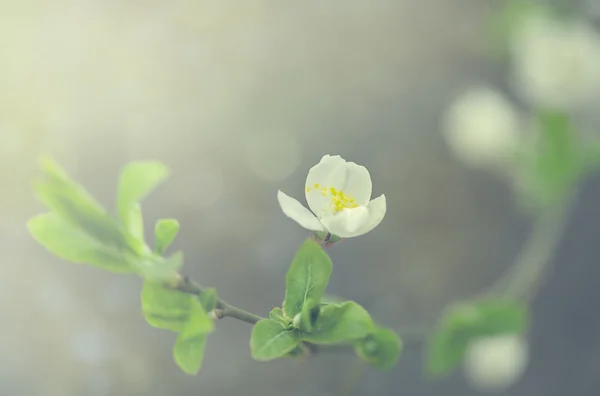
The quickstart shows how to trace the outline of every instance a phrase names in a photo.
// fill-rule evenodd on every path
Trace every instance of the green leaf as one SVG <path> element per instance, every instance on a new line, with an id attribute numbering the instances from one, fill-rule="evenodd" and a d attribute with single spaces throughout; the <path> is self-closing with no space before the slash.
<path id="1" fill-rule="evenodd" d="M 477 302 L 474 306 L 478 314 L 478 319 L 477 324 L 474 328 L 478 335 L 489 336 L 504 334 L 520 334 L 526 331 L 528 326 L 528 310 L 526 305 L 513 300 L 497 300 L 485 299 Z M 469 306 L 461 309 L 470 310 Z"/>
<path id="2" fill-rule="evenodd" d="M 269 314 L 269 318 L 280 323 L 281 324 L 285 327 L 289 326 L 291 322 L 291 319 L 286 316 L 285 315 L 282 309 L 278 307 L 274 307 Z"/>
<path id="3" fill-rule="evenodd" d="M 155 252 L 158 254 L 163 254 L 164 252 L 173 241 L 178 233 L 180 227 L 179 222 L 175 219 L 161 219 L 156 223 L 155 230 Z"/>
<path id="4" fill-rule="evenodd" d="M 143 216 L 142 212 L 141 205 L 136 203 L 128 213 L 128 226 L 127 230 L 132 236 L 138 240 L 143 243 L 144 241 L 144 227 Z"/>
<path id="5" fill-rule="evenodd" d="M 144 315 L 147 321 L 151 326 L 178 332 L 183 330 L 190 317 L 190 312 L 194 309 L 193 305 L 197 303 L 197 299 L 192 295 L 168 288 L 158 282 L 146 280 L 143 286 L 141 295 L 142 309 Z"/>
<path id="6" fill-rule="evenodd" d="M 183 254 L 179 251 L 167 258 L 160 256 L 154 255 L 142 257 L 134 262 L 136 270 L 143 278 L 155 281 L 161 281 L 171 279 L 175 274 L 183 265 Z"/>
<path id="7" fill-rule="evenodd" d="M 199 333 L 189 336 L 182 332 L 177 339 L 173 351 L 174 360 L 181 369 L 181 370 L 190 375 L 197 375 L 201 368 L 206 342 L 206 334 Z"/>
<path id="8" fill-rule="evenodd" d="M 55 213 L 45 213 L 34 217 L 27 224 L 28 230 L 37 242 L 58 257 L 69 262 L 92 265 L 112 272 L 127 273 L 135 272 L 135 268 L 130 263 L 131 258 L 125 254 L 102 244 L 68 222 Z"/>
<path id="9" fill-rule="evenodd" d="M 373 331 L 375 328 L 368 312 L 358 304 L 351 301 L 338 305 L 329 305 L 323 306 L 311 332 L 301 332 L 301 340 L 319 344 L 336 343 L 356 340 L 363 338 Z"/>
<path id="10" fill-rule="evenodd" d="M 360 357 L 374 367 L 381 370 L 390 370 L 396 363 L 402 350 L 402 342 L 396 333 L 390 329 L 382 328 L 378 328 L 373 333 L 368 335 L 364 338 L 355 344 L 355 350 Z"/>
<path id="11" fill-rule="evenodd" d="M 174 359 L 179 367 L 186 373 L 192 375 L 196 375 L 199 371 L 201 367 L 205 346 L 207 334 L 213 330 L 213 322 L 199 303 L 196 300 L 191 306 L 188 320 L 179 335 L 174 346 L 173 351 Z"/>
<path id="12" fill-rule="evenodd" d="M 306 301 L 300 314 L 297 314 L 296 317 L 300 319 L 295 321 L 299 322 L 294 324 L 294 327 L 305 332 L 311 332 L 312 329 L 319 316 L 321 307 L 319 302 L 311 299 Z"/>
<path id="13" fill-rule="evenodd" d="M 285 355 L 285 357 L 296 358 L 301 356 L 305 356 L 311 352 L 308 349 L 305 345 L 299 344 L 299 345 L 295 347 L 292 351 Z"/>
<path id="14" fill-rule="evenodd" d="M 520 303 L 508 300 L 482 300 L 463 304 L 452 306 L 443 317 L 429 340 L 427 363 L 429 372 L 436 376 L 448 374 L 461 363 L 469 343 L 476 338 L 481 337 L 509 334 L 521 334 L 526 330 L 528 322 L 527 307 Z"/>
<path id="15" fill-rule="evenodd" d="M 119 225 L 111 218 L 103 207 L 81 186 L 69 178 L 62 168 L 50 159 L 43 159 L 41 165 L 45 177 L 44 180 L 36 183 L 35 188 L 37 197 L 44 205 L 80 230 L 103 244 L 114 248 L 120 251 L 125 251 L 137 254 L 141 251 L 141 244 L 121 229 Z"/>
<path id="16" fill-rule="evenodd" d="M 127 164 L 121 173 L 119 184 L 117 206 L 119 217 L 125 228 L 129 230 L 131 226 L 132 217 L 131 212 L 135 210 L 135 205 L 141 201 L 167 177 L 169 173 L 168 168 L 163 164 L 159 162 L 147 161 L 139 161 Z"/>
<path id="17" fill-rule="evenodd" d="M 293 350 L 298 346 L 300 341 L 297 334 L 294 330 L 288 330 L 279 323 L 270 319 L 263 319 L 256 323 L 252 331 L 250 343 L 252 357 L 256 360 L 263 361 L 272 360 L 284 356 Z"/>
<path id="18" fill-rule="evenodd" d="M 311 240 L 307 240 L 298 251 L 286 276 L 286 291 L 283 309 L 287 316 L 292 318 L 297 314 L 301 312 L 307 300 L 319 301 L 323 295 L 327 286 L 332 270 L 332 263 L 329 257 L 317 243 Z"/>
<path id="19" fill-rule="evenodd" d="M 202 306 L 207 312 L 209 312 L 215 309 L 217 305 L 217 299 L 218 301 L 216 290 L 215 288 L 206 288 L 202 290 L 199 296 L 199 299 Z"/>
<path id="20" fill-rule="evenodd" d="M 585 150 L 580 146 L 573 129 L 571 119 L 567 113 L 548 110 L 540 110 L 537 115 L 537 120 L 541 130 L 540 137 L 533 143 L 530 154 L 526 152 L 523 164 L 523 176 L 522 187 L 526 204 L 544 208 L 562 202 L 572 191 L 579 179 L 585 175 L 587 158 Z"/>

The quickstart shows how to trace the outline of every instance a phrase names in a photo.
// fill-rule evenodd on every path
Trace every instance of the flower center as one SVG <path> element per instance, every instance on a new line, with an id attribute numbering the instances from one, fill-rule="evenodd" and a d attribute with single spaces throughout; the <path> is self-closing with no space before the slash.
<path id="1" fill-rule="evenodd" d="M 329 197 L 331 200 L 331 209 L 333 213 L 339 212 L 346 208 L 355 208 L 359 206 L 355 201 L 355 199 L 347 195 L 341 190 L 337 190 L 333 187 L 329 187 L 320 186 L 317 182 L 312 186 L 306 186 L 306 192 L 312 192 L 310 191 L 318 192 L 324 197 Z"/>

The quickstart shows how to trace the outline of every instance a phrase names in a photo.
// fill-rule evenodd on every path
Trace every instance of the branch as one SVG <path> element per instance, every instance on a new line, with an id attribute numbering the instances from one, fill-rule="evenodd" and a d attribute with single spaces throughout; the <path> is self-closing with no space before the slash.
<path id="1" fill-rule="evenodd" d="M 234 306 L 221 299 L 218 299 L 214 313 L 216 319 L 220 319 L 228 317 L 240 320 L 248 323 L 253 324 L 264 318 Z M 354 353 L 352 345 L 317 345 L 312 343 L 304 342 L 301 345 L 306 358 L 310 358 L 319 353 L 327 352 L 328 353 Z M 204 290 L 204 288 L 187 276 L 183 276 L 178 274 L 174 281 L 167 283 L 167 286 L 185 293 L 196 295 L 200 295 Z"/>
<path id="2" fill-rule="evenodd" d="M 215 315 L 218 320 L 227 317 L 234 318 L 248 323 L 253 324 L 264 318 L 234 306 L 221 299 L 218 299 L 216 304 Z M 187 276 L 178 275 L 174 282 L 167 285 L 170 287 L 189 294 L 200 295 L 205 289 Z"/>
<path id="3" fill-rule="evenodd" d="M 490 287 L 486 294 L 490 295 L 507 297 L 525 301 L 531 300 L 537 291 L 550 264 L 554 253 L 561 240 L 571 206 L 570 202 L 554 208 L 548 209 L 538 217 L 534 223 L 528 239 L 515 260 L 515 264 Z"/>

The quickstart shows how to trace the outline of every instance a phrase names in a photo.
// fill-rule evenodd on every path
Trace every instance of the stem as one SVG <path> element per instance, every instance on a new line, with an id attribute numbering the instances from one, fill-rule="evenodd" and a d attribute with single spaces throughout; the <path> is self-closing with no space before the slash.
<path id="1" fill-rule="evenodd" d="M 252 324 L 256 323 L 264 318 L 234 306 L 221 299 L 217 299 L 215 314 L 216 319 L 228 317 L 240 320 Z M 200 295 L 204 290 L 204 288 L 188 277 L 177 274 L 175 278 L 172 282 L 167 283 L 167 286 L 185 293 L 196 295 Z M 303 341 L 302 345 L 305 352 L 306 356 L 310 357 L 318 352 L 353 352 L 352 345 L 317 345 Z"/>
<path id="2" fill-rule="evenodd" d="M 513 266 L 490 287 L 486 294 L 516 299 L 526 301 L 530 301 L 538 290 L 544 275 L 548 268 L 555 250 L 560 242 L 568 217 L 570 205 L 565 204 L 549 209 L 538 217 L 534 223 L 529 237 L 518 256 Z"/>
<path id="3" fill-rule="evenodd" d="M 217 305 L 220 309 L 218 314 L 220 318 L 225 317 L 229 317 L 237 319 L 248 323 L 253 324 L 264 318 L 249 312 L 241 309 L 229 304 L 222 300 L 218 300 Z"/>
<path id="4" fill-rule="evenodd" d="M 253 324 L 264 318 L 239 308 L 232 305 L 221 299 L 217 299 L 215 314 L 218 319 L 229 317 L 237 319 L 248 323 Z M 188 277 L 184 276 L 178 275 L 173 283 L 169 284 L 168 286 L 188 294 L 200 295 L 204 291 L 203 287 Z"/>

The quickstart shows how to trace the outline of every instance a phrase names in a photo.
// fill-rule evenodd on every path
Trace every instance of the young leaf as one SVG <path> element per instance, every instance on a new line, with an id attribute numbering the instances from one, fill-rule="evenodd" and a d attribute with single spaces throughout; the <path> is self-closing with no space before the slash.
<path id="1" fill-rule="evenodd" d="M 470 336 L 466 328 L 452 328 L 448 327 L 437 331 L 433 333 L 428 342 L 427 357 L 426 361 L 428 372 L 434 376 L 441 376 L 449 373 L 460 364 L 463 358 L 470 340 Z"/>
<path id="2" fill-rule="evenodd" d="M 152 255 L 141 257 L 135 261 L 135 267 L 137 272 L 146 279 L 157 281 L 169 280 L 183 265 L 183 256 L 182 252 L 177 252 L 167 258 L 160 256 Z"/>
<path id="3" fill-rule="evenodd" d="M 290 319 L 286 317 L 282 309 L 278 307 L 274 307 L 269 314 L 269 318 L 272 320 L 279 322 L 282 326 L 286 327 L 290 325 L 291 321 Z"/>
<path id="4" fill-rule="evenodd" d="M 301 332 L 301 340 L 319 344 L 336 343 L 350 341 L 360 339 L 365 337 L 375 329 L 374 325 L 367 311 L 357 303 L 349 301 L 339 305 L 327 305 L 322 308 L 311 332 Z"/>
<path id="5" fill-rule="evenodd" d="M 310 355 L 310 351 L 309 350 L 305 345 L 301 344 L 297 346 L 291 351 L 287 354 L 284 356 L 287 357 L 294 358 L 302 356 Z"/>
<path id="6" fill-rule="evenodd" d="M 132 236 L 138 240 L 143 243 L 144 241 L 144 227 L 143 216 L 140 204 L 136 203 L 132 207 L 128 214 L 128 226 L 127 230 Z"/>
<path id="7" fill-rule="evenodd" d="M 46 176 L 44 181 L 36 183 L 35 188 L 38 199 L 53 212 L 59 214 L 62 218 L 101 243 L 119 250 L 138 254 L 141 250 L 141 244 L 121 229 L 116 222 L 112 220 L 104 208 L 81 186 L 69 178 L 62 168 L 48 158 L 42 161 L 42 170 Z"/>
<path id="8" fill-rule="evenodd" d="M 189 314 L 189 319 L 181 331 L 177 339 L 173 349 L 174 359 L 179 367 L 186 373 L 192 375 L 196 375 L 200 370 L 206 342 L 206 337 L 213 329 L 213 322 L 199 303 L 200 302 L 194 301 Z"/>
<path id="9" fill-rule="evenodd" d="M 400 355 L 402 348 L 402 342 L 396 333 L 390 329 L 382 328 L 378 328 L 374 332 L 355 344 L 355 350 L 360 357 L 374 367 L 381 370 L 389 370 L 395 365 Z"/>
<path id="10" fill-rule="evenodd" d="M 301 312 L 294 317 L 293 323 L 295 328 L 304 332 L 311 332 L 313 326 L 317 320 L 321 310 L 320 303 L 314 300 L 310 299 L 305 303 Z"/>
<path id="11" fill-rule="evenodd" d="M 156 223 L 155 230 L 155 252 L 162 255 L 175 238 L 179 230 L 179 222 L 175 219 L 161 219 Z"/>
<path id="12" fill-rule="evenodd" d="M 297 334 L 294 330 L 288 330 L 279 323 L 270 319 L 263 319 L 256 323 L 252 331 L 250 343 L 252 357 L 256 360 L 263 361 L 272 360 L 284 356 L 293 350 L 298 346 L 300 341 Z"/>
<path id="13" fill-rule="evenodd" d="M 135 272 L 135 268 L 130 263 L 131 258 L 124 253 L 118 251 L 108 246 L 103 245 L 55 213 L 46 213 L 33 217 L 27 224 L 28 230 L 37 242 L 58 257 L 69 262 L 92 265 L 112 272 L 127 273 Z"/>
<path id="14" fill-rule="evenodd" d="M 528 311 L 527 306 L 516 301 L 508 300 L 501 300 L 485 299 L 477 302 L 474 306 L 478 313 L 479 318 L 473 326 L 478 335 L 489 336 L 504 334 L 520 334 L 525 332 L 528 326 Z"/>
<path id="15" fill-rule="evenodd" d="M 162 163 L 149 161 L 141 161 L 137 162 L 132 162 L 125 166 L 121 173 L 119 184 L 117 206 L 119 217 L 122 223 L 126 229 L 130 229 L 132 216 L 130 212 L 135 210 L 135 205 L 138 203 L 167 177 L 169 172 L 166 166 Z"/>
<path id="16" fill-rule="evenodd" d="M 283 309 L 286 315 L 292 318 L 297 314 L 301 312 L 307 300 L 319 301 L 323 295 L 327 286 L 332 270 L 332 263 L 329 257 L 317 243 L 311 240 L 307 240 L 298 251 L 286 276 L 286 291 Z"/>
<path id="17" fill-rule="evenodd" d="M 572 190 L 577 182 L 584 176 L 587 169 L 587 152 L 579 145 L 574 132 L 570 117 L 566 113 L 546 110 L 541 110 L 537 115 L 537 120 L 541 130 L 541 134 L 535 144 L 530 154 L 526 155 L 524 165 L 521 187 L 524 193 L 524 198 L 537 206 L 544 208 L 561 202 Z"/>
<path id="18" fill-rule="evenodd" d="M 521 334 L 527 329 L 527 307 L 511 300 L 482 300 L 451 307 L 444 316 L 429 340 L 427 361 L 428 371 L 435 376 L 445 375 L 452 371 L 455 367 L 461 363 L 469 343 L 476 338 L 484 336 L 491 336 L 507 334 Z"/>
<path id="19" fill-rule="evenodd" d="M 205 347 L 207 334 L 197 333 L 192 336 L 185 336 L 187 338 L 183 338 L 185 332 L 181 332 L 177 339 L 173 349 L 173 356 L 175 361 L 182 371 L 190 375 L 197 375 L 201 368 Z"/>
<path id="20" fill-rule="evenodd" d="M 144 283 L 141 294 L 142 310 L 147 321 L 151 326 L 178 332 L 183 330 L 190 317 L 190 313 L 194 308 L 193 306 L 197 301 L 194 296 L 172 289 L 167 288 L 160 283 L 147 280 Z"/>

